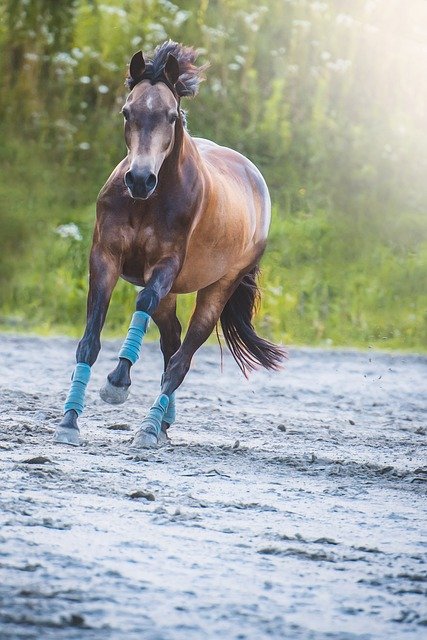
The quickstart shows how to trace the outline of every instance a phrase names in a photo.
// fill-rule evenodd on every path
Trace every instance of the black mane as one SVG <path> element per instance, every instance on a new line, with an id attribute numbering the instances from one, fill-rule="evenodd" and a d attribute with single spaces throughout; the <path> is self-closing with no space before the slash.
<path id="1" fill-rule="evenodd" d="M 152 57 L 147 60 L 145 70 L 142 78 L 137 81 L 128 74 L 125 83 L 128 89 L 131 90 L 143 79 L 149 79 L 153 84 L 160 81 L 164 81 L 164 68 L 169 54 L 171 54 L 178 60 L 180 74 L 178 80 L 175 85 L 175 89 L 179 97 L 188 96 L 193 97 L 197 94 L 200 82 L 204 80 L 204 72 L 208 66 L 207 64 L 198 67 L 194 64 L 198 54 L 192 47 L 187 47 L 181 44 L 169 40 L 156 48 Z"/>

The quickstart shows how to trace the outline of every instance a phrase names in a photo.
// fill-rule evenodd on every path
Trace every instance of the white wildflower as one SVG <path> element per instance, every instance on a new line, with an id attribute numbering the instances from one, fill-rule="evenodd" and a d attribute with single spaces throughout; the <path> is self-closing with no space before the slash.
<path id="1" fill-rule="evenodd" d="M 227 38 L 228 36 L 227 32 L 223 26 L 219 24 L 216 28 L 210 27 L 207 25 L 202 25 L 201 28 L 202 32 L 206 34 L 214 40 L 218 40 Z"/>
<path id="2" fill-rule="evenodd" d="M 272 50 L 271 52 L 271 56 L 274 57 L 283 57 L 286 53 L 286 49 L 285 47 L 281 47 L 276 50 Z"/>
<path id="3" fill-rule="evenodd" d="M 71 53 L 75 59 L 80 59 L 84 57 L 84 54 L 79 47 L 75 47 L 73 49 L 72 47 Z"/>
<path id="4" fill-rule="evenodd" d="M 81 142 L 78 146 L 78 148 L 85 151 L 90 149 L 90 143 L 86 142 Z"/>
<path id="5" fill-rule="evenodd" d="M 167 38 L 167 35 L 165 30 L 163 26 L 160 24 L 152 22 L 147 25 L 148 29 L 149 35 L 153 40 L 153 41 L 157 41 L 162 40 Z"/>
<path id="6" fill-rule="evenodd" d="M 329 62 L 328 61 L 327 66 L 330 70 L 339 72 L 343 73 L 347 71 L 350 67 L 352 63 L 351 64 L 351 60 L 345 59 L 341 59 L 341 58 L 334 61 Z"/>
<path id="7" fill-rule="evenodd" d="M 81 76 L 79 79 L 80 83 L 83 84 L 90 84 L 91 80 L 92 79 L 88 76 Z"/>
<path id="8" fill-rule="evenodd" d="M 210 83 L 211 88 L 214 93 L 222 93 L 223 91 L 223 87 L 221 81 L 218 79 L 212 79 Z"/>
<path id="9" fill-rule="evenodd" d="M 82 236 L 80 231 L 78 227 L 75 223 L 70 223 L 61 225 L 56 228 L 55 231 L 60 237 L 65 238 L 69 237 L 75 240 L 80 241 L 82 240 Z"/>
<path id="10" fill-rule="evenodd" d="M 178 11 L 178 7 L 168 0 L 159 0 L 159 5 L 161 5 L 164 9 L 170 13 L 174 14 Z"/>
<path id="11" fill-rule="evenodd" d="M 244 15 L 244 21 L 246 25 L 251 31 L 256 32 L 259 30 L 259 25 L 257 21 L 259 17 L 258 11 L 253 13 Z"/>
<path id="12" fill-rule="evenodd" d="M 37 61 L 39 59 L 39 55 L 37 53 L 29 52 L 28 52 L 24 54 L 25 61 L 26 60 L 33 62 Z"/>
<path id="13" fill-rule="evenodd" d="M 107 85 L 101 84 L 98 88 L 98 92 L 102 94 L 105 94 L 109 92 L 109 89 Z"/>
<path id="14" fill-rule="evenodd" d="M 183 10 L 179 10 L 175 15 L 173 21 L 174 28 L 175 27 L 179 27 L 187 21 L 190 15 L 191 15 L 189 11 Z"/>
<path id="15" fill-rule="evenodd" d="M 68 121 L 64 119 L 58 119 L 54 121 L 54 126 L 62 131 L 67 133 L 72 134 L 76 132 L 76 127 L 73 125 Z"/>
<path id="16" fill-rule="evenodd" d="M 102 4 L 98 6 L 100 10 L 107 14 L 116 16 L 126 20 L 127 15 L 126 11 L 118 7 L 111 6 L 103 4 Z"/>
<path id="17" fill-rule="evenodd" d="M 59 52 L 53 56 L 53 61 L 56 63 L 65 65 L 74 66 L 78 63 L 77 62 L 69 53 L 65 52 Z"/>

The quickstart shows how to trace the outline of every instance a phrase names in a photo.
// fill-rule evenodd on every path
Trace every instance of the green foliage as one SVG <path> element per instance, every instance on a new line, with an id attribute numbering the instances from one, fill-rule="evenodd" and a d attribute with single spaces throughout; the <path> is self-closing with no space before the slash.
<path id="1" fill-rule="evenodd" d="M 263 324 L 267 332 L 278 337 L 284 328 L 283 340 L 288 343 L 300 342 L 314 344 L 375 346 L 379 347 L 415 349 L 427 344 L 427 291 L 425 286 L 427 270 L 427 241 L 414 252 L 379 244 L 374 237 L 367 238 L 363 244 L 358 244 L 357 255 L 351 251 L 351 240 L 347 230 L 329 214 L 318 210 L 315 215 L 301 213 L 283 220 L 276 219 L 273 224 L 269 256 L 264 265 L 263 277 L 265 293 L 262 309 Z M 406 226 L 406 217 L 402 214 L 401 224 Z"/>
<path id="2" fill-rule="evenodd" d="M 260 329 L 272 337 L 290 343 L 380 345 L 399 348 L 425 349 L 427 344 L 427 260 L 425 103 L 427 98 L 426 51 L 418 25 L 426 13 L 424 0 L 413 1 L 411 12 L 402 13 L 399 0 L 380 0 L 376 2 L 291 0 L 185 0 L 9 0 L 0 7 L 0 119 L 2 179 L 0 183 L 0 320 L 5 327 L 81 333 L 84 324 L 88 258 L 96 195 L 111 170 L 125 154 L 119 111 L 125 96 L 123 80 L 130 55 L 140 47 L 147 51 L 168 37 L 199 47 L 202 59 L 212 62 L 199 96 L 188 105 L 191 132 L 230 146 L 250 157 L 262 169 L 272 193 L 274 212 L 270 244 L 263 265 L 263 299 Z M 114 293 L 106 329 L 108 333 L 123 332 L 134 304 L 135 289 L 121 282 Z M 180 313 L 185 321 L 192 309 L 194 295 L 180 301 Z M 57 228 L 72 222 L 76 229 L 63 238 Z"/>

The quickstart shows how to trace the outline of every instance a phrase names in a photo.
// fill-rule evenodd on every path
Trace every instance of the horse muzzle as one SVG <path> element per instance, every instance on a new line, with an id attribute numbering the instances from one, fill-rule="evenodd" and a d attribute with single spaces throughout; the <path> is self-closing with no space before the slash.
<path id="1" fill-rule="evenodd" d="M 124 181 L 132 198 L 146 200 L 152 195 L 157 185 L 157 176 L 149 170 L 143 170 L 131 169 L 124 175 Z"/>

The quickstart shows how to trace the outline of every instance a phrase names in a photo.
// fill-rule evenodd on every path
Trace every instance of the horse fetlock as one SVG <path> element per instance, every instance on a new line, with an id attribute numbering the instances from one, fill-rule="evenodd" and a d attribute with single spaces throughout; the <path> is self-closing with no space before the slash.
<path id="1" fill-rule="evenodd" d="M 170 438 L 168 433 L 168 429 L 170 425 L 164 421 L 163 420 L 161 430 L 158 436 L 158 444 L 161 445 L 170 444 L 171 442 L 171 438 Z"/>
<path id="2" fill-rule="evenodd" d="M 131 385 L 130 370 L 132 365 L 130 361 L 124 358 L 120 358 L 118 363 L 116 367 L 108 376 L 108 381 L 112 384 L 117 387 L 128 387 Z"/>
<path id="3" fill-rule="evenodd" d="M 162 425 L 165 413 L 168 407 L 169 399 L 165 394 L 160 394 L 150 409 L 146 417 L 143 421 L 140 427 L 136 433 L 133 442 L 133 446 L 144 448 L 152 448 L 157 446 L 162 429 Z"/>
<path id="4" fill-rule="evenodd" d="M 167 409 L 163 418 L 163 423 L 166 423 L 168 426 L 174 423 L 176 419 L 176 411 L 175 392 L 169 396 L 169 403 Z"/>

